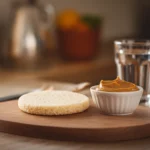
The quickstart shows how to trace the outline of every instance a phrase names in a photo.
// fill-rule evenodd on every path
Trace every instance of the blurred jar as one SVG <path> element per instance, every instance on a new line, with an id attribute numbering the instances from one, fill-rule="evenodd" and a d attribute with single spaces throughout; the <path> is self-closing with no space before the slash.
<path id="1" fill-rule="evenodd" d="M 58 26 L 58 43 L 59 51 L 61 55 L 64 58 L 70 60 L 84 60 L 91 59 L 99 52 L 100 36 L 100 29 L 101 21 L 99 17 L 91 15 L 87 15 L 81 16 L 77 13 L 72 11 L 65 11 L 57 18 L 59 19 Z"/>
<path id="2" fill-rule="evenodd" d="M 16 1 L 12 2 L 12 5 L 11 10 L 9 15 L 10 17 L 6 31 L 3 49 L 1 52 L 2 60 L 1 59 L 3 67 L 15 68 L 24 70 L 25 69 L 29 69 L 42 68 L 49 63 L 50 63 L 52 49 L 54 49 L 54 40 L 53 40 L 55 16 L 55 11 L 54 7 L 50 4 L 46 4 L 44 3 L 40 4 L 37 0 L 27 0 L 23 1 Z"/>

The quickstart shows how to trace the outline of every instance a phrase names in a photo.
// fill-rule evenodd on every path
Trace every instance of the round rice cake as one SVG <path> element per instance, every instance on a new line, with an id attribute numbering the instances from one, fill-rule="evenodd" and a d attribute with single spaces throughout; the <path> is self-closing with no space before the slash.
<path id="1" fill-rule="evenodd" d="M 42 91 L 40 92 L 35 92 L 27 94 L 24 95 L 19 98 L 18 103 L 18 107 L 23 111 L 30 114 L 41 115 L 64 115 L 78 113 L 85 111 L 89 106 L 89 98 L 86 96 L 82 94 L 77 93 L 68 91 Z"/>

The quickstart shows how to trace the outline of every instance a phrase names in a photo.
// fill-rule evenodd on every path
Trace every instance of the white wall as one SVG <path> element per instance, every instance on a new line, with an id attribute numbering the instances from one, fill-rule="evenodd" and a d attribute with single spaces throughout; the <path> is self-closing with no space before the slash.
<path id="1" fill-rule="evenodd" d="M 45 3 L 51 2 L 56 8 L 58 12 L 66 8 L 73 8 L 77 10 L 82 13 L 92 13 L 101 15 L 104 19 L 103 32 L 103 36 L 105 40 L 108 40 L 117 37 L 127 36 L 134 35 L 137 33 L 137 14 L 138 9 L 137 4 L 137 0 L 39 0 Z M 5 21 L 7 20 L 8 12 L 10 5 L 14 0 L 1 0 L 0 3 L 0 22 Z"/>

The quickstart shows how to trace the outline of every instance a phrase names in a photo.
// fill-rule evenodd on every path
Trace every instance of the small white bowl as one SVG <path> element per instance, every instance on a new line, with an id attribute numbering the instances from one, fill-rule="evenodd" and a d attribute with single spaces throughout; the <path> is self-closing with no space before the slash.
<path id="1" fill-rule="evenodd" d="M 103 114 L 104 113 L 110 115 L 127 115 L 132 114 L 139 104 L 140 100 L 142 96 L 143 90 L 143 88 L 138 86 L 139 90 L 138 91 L 126 92 L 109 92 L 101 91 L 97 90 L 97 85 L 90 88 L 90 89 L 93 101 Z"/>

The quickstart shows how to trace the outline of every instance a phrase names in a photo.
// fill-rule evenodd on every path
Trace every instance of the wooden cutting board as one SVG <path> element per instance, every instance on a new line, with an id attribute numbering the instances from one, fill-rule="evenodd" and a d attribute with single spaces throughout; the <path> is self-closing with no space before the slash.
<path id="1" fill-rule="evenodd" d="M 95 106 L 91 104 L 90 108 L 86 111 L 82 113 L 78 114 L 63 116 L 40 116 L 30 115 L 23 112 L 18 108 L 17 104 L 17 100 L 13 100 L 15 101 L 3 102 L 0 103 L 0 131 L 13 134 L 25 136 L 29 136 L 39 138 L 43 138 L 61 140 L 87 141 L 96 141 L 94 142 L 103 141 L 111 141 L 126 140 L 137 139 L 146 137 L 150 136 L 150 107 L 139 106 L 133 115 L 125 116 L 109 116 L 101 114 Z"/>

